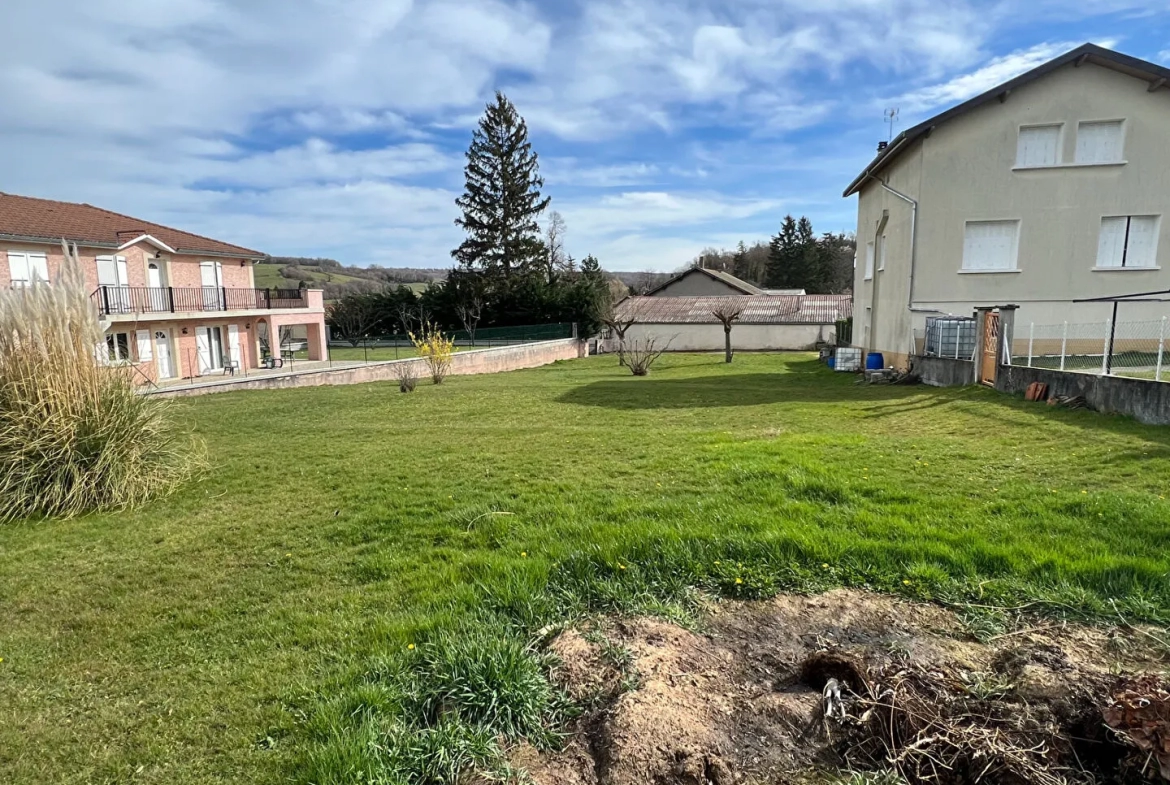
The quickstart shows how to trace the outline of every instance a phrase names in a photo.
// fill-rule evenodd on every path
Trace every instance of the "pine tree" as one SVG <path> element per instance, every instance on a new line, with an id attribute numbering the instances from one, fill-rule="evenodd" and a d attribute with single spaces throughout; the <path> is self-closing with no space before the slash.
<path id="1" fill-rule="evenodd" d="M 515 274 L 524 274 L 543 267 L 546 256 L 537 219 L 551 200 L 541 196 L 542 179 L 539 174 L 537 156 L 532 150 L 525 121 L 502 92 L 497 92 L 495 103 L 488 104 L 468 150 L 465 171 L 465 192 L 456 202 L 463 214 L 454 222 L 466 231 L 468 236 L 451 255 L 467 269 L 477 269 L 489 275 L 509 279 Z"/>
<path id="2" fill-rule="evenodd" d="M 780 232 L 772 238 L 769 244 L 769 253 L 766 271 L 765 286 L 774 289 L 795 288 L 794 279 L 795 256 L 797 252 L 798 240 L 797 224 L 793 216 L 787 215 L 784 220 Z"/>
<path id="3" fill-rule="evenodd" d="M 746 243 L 741 240 L 738 245 L 732 259 L 732 271 L 735 276 L 743 280 L 751 280 L 751 273 L 749 267 Z"/>

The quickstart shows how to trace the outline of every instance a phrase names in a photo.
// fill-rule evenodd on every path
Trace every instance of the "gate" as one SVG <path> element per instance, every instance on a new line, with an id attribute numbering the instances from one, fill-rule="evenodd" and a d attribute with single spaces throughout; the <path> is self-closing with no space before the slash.
<path id="1" fill-rule="evenodd" d="M 999 342 L 999 313 L 989 311 L 984 314 L 984 324 L 982 350 L 980 369 L 980 383 L 990 386 L 995 385 L 998 362 Z"/>

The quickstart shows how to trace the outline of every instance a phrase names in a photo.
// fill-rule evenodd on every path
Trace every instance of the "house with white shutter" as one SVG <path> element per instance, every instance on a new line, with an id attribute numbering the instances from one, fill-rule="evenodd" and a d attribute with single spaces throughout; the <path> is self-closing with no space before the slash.
<path id="1" fill-rule="evenodd" d="M 887 144 L 845 190 L 845 197 L 858 196 L 858 252 L 854 288 L 854 344 L 884 354 L 887 363 L 905 367 L 928 318 L 947 315 L 970 316 L 975 308 L 1016 304 L 1015 325 L 1054 325 L 1065 321 L 1096 322 L 1109 319 L 1111 304 L 1077 301 L 1170 289 L 1170 69 L 1093 45 L 1087 44 L 906 130 Z M 1159 320 L 1170 312 L 1170 303 L 1127 303 L 1125 318 Z"/>

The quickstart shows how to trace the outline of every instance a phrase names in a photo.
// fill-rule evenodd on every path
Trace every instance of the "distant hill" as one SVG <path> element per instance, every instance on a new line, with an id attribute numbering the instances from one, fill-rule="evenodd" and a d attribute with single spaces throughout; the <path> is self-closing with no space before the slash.
<path id="1" fill-rule="evenodd" d="M 254 267 L 255 284 L 260 288 L 295 288 L 303 281 L 309 288 L 323 288 L 325 300 L 333 300 L 352 293 L 378 291 L 386 287 L 401 284 L 408 285 L 420 292 L 431 282 L 444 280 L 448 270 L 432 268 L 394 268 L 345 266 L 337 260 L 326 258 L 286 257 L 271 257 Z"/>

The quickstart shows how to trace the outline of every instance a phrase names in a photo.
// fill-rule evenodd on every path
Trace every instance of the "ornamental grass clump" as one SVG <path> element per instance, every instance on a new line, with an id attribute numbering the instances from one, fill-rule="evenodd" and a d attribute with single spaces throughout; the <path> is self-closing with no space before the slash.
<path id="1" fill-rule="evenodd" d="M 75 250 L 63 245 L 65 257 L 59 282 L 0 291 L 0 522 L 32 516 L 71 517 L 88 511 L 131 507 L 174 490 L 199 464 L 197 445 L 169 418 L 170 401 L 137 394 L 130 367 L 110 367 L 97 361 L 104 349 L 104 337 L 86 290 Z"/>
<path id="2" fill-rule="evenodd" d="M 449 372 L 452 362 L 452 358 L 455 348 L 453 339 L 445 336 L 437 326 L 429 323 L 423 323 L 419 336 L 409 332 L 410 337 L 420 356 L 426 361 L 434 384 L 440 385 Z"/>

